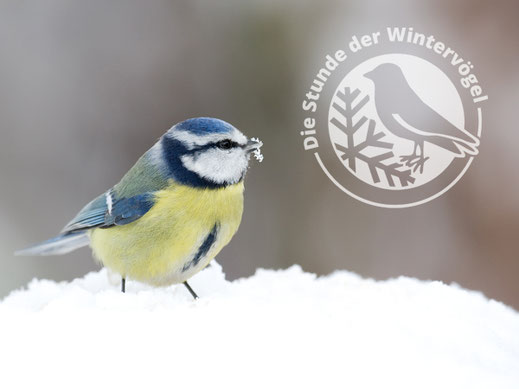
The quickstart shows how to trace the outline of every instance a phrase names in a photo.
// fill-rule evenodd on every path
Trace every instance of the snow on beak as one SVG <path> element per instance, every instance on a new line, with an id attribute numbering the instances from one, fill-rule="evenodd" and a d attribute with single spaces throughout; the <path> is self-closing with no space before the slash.
<path id="1" fill-rule="evenodd" d="M 263 146 L 263 142 L 256 138 L 251 138 L 247 143 L 245 146 L 245 150 L 248 152 L 252 152 L 255 150 L 259 149 Z"/>
<path id="2" fill-rule="evenodd" d="M 264 157 L 261 153 L 260 149 L 263 145 L 263 141 L 262 143 L 258 138 L 251 138 L 247 143 L 244 148 L 248 153 L 252 153 L 258 162 L 262 161 Z"/>

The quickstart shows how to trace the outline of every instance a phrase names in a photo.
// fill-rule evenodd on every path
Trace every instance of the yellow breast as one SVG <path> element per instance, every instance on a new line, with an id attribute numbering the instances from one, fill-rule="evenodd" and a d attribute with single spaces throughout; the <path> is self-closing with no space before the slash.
<path id="1" fill-rule="evenodd" d="M 144 216 L 130 224 L 106 229 L 96 229 L 91 232 L 91 245 L 95 256 L 107 267 L 126 277 L 154 285 L 164 285 L 183 282 L 207 265 L 231 239 L 239 227 L 243 211 L 243 182 L 220 189 L 198 189 L 172 183 L 167 189 L 157 192 L 155 204 Z"/>

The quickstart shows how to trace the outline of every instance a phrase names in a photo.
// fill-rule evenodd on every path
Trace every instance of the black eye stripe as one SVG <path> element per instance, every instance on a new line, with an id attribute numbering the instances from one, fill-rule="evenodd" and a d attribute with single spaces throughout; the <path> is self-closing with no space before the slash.
<path id="1" fill-rule="evenodd" d="M 194 147 L 188 150 L 187 151 L 186 149 L 184 154 L 193 154 L 205 151 L 216 147 L 219 148 L 224 149 L 228 149 L 226 150 L 236 147 L 242 147 L 244 146 L 240 144 L 229 139 L 225 139 L 225 140 L 217 142 L 205 144 L 206 145 L 198 146 Z M 224 141 L 229 141 L 230 143 L 230 147 L 224 148 L 220 148 L 220 143 Z"/>
<path id="2" fill-rule="evenodd" d="M 226 150 L 236 147 L 240 146 L 239 145 L 238 143 L 233 141 L 229 139 L 227 139 L 220 141 L 215 143 L 215 144 L 218 148 Z"/>

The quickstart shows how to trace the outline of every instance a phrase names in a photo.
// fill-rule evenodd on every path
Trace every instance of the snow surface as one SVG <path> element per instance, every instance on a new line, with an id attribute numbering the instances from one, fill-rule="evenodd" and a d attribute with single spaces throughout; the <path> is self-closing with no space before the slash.
<path id="1" fill-rule="evenodd" d="M 219 264 L 214 263 L 189 282 L 201 298 L 195 302 L 182 285 L 155 289 L 128 280 L 126 294 L 119 293 L 119 283 L 111 282 L 106 270 L 92 273 L 71 282 L 33 280 L 26 290 L 14 291 L 0 303 L 0 387 L 5 388 L 257 388 L 519 388 L 519 314 L 501 303 L 487 299 L 482 294 L 437 282 L 426 282 L 403 277 L 386 281 L 373 281 L 342 270 L 324 278 L 305 273 L 297 265 L 282 271 L 258 270 L 253 277 L 227 282 Z"/>

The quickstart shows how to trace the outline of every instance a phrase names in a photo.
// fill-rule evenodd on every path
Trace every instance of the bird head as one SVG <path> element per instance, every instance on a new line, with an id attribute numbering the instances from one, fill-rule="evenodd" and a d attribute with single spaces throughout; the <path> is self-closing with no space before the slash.
<path id="1" fill-rule="evenodd" d="M 401 69 L 398 65 L 391 63 L 382 63 L 377 66 L 372 70 L 364 74 L 364 78 L 365 77 L 371 80 L 375 83 L 379 82 L 383 82 L 387 83 L 393 80 L 399 80 L 403 77 L 403 73 Z"/>
<path id="2" fill-rule="evenodd" d="M 258 140 L 249 139 L 232 125 L 219 119 L 202 117 L 189 119 L 174 125 L 162 138 L 163 153 L 173 177 L 185 184 L 190 184 L 198 186 L 216 187 L 234 184 L 242 180 L 248 168 L 249 160 L 252 153 L 260 160 L 261 155 L 259 151 L 263 143 Z"/>

